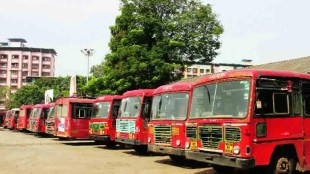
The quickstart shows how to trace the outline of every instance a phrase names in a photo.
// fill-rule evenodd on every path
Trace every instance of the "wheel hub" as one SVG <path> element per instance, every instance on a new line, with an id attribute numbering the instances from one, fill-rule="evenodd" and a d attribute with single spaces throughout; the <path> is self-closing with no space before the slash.
<path id="1" fill-rule="evenodd" d="M 282 174 L 287 174 L 289 171 L 289 160 L 286 158 L 280 158 L 278 161 L 276 169 L 277 171 L 277 173 Z"/>

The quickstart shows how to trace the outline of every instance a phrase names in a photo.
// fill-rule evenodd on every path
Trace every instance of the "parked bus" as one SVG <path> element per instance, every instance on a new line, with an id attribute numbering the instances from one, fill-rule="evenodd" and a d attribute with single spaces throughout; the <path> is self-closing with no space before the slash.
<path id="1" fill-rule="evenodd" d="M 60 139 L 85 139 L 89 138 L 89 121 L 91 116 L 92 110 L 92 104 L 93 104 L 95 100 L 93 99 L 70 98 L 69 98 L 60 98 L 56 100 L 56 117 L 57 115 L 56 123 L 57 127 L 56 136 Z"/>
<path id="2" fill-rule="evenodd" d="M 4 129 L 8 128 L 9 120 L 9 118 L 11 114 L 11 110 L 7 110 L 5 114 L 3 124 L 3 128 L 6 128 Z"/>
<path id="3" fill-rule="evenodd" d="M 6 113 L 7 111 L 6 110 L 2 110 L 1 112 L 0 110 L 0 126 L 4 126 L 4 122 Z"/>
<path id="4" fill-rule="evenodd" d="M 191 100 L 192 95 L 193 83 L 175 83 L 168 85 L 164 85 L 156 89 L 154 93 L 152 105 L 151 120 L 148 125 L 149 129 L 148 143 L 148 150 L 152 152 L 167 154 L 173 161 L 180 162 L 185 160 L 185 154 L 186 134 L 185 136 L 186 128 L 185 123 L 187 119 L 188 112 L 188 108 Z"/>
<path id="5" fill-rule="evenodd" d="M 51 103 L 47 104 L 38 104 L 34 106 L 29 119 L 29 123 L 27 127 L 27 130 L 31 132 L 34 132 L 40 134 L 44 134 L 45 132 L 45 121 L 46 121 L 49 110 L 49 109 L 55 105 L 54 103 Z"/>
<path id="6" fill-rule="evenodd" d="M 110 95 L 112 96 L 104 96 L 98 97 L 93 105 L 93 110 L 92 115 L 90 120 L 89 131 L 89 137 L 96 142 L 101 144 L 105 144 L 109 147 L 114 147 L 116 143 L 115 144 L 116 124 L 116 120 L 121 102 L 122 96 L 114 95 Z"/>
<path id="7" fill-rule="evenodd" d="M 7 128 L 12 129 L 10 130 L 16 129 L 17 121 L 17 120 L 19 116 L 19 108 L 14 108 L 10 110 L 12 111 L 11 112 L 8 118 L 8 123 Z"/>
<path id="8" fill-rule="evenodd" d="M 47 118 L 45 124 L 45 132 L 46 134 L 56 136 L 56 134 L 57 124 L 55 123 L 56 117 L 55 105 L 53 106 L 49 109 L 49 110 Z"/>
<path id="9" fill-rule="evenodd" d="M 298 73 L 282 71 L 256 70 L 235 70 L 207 76 L 197 81 L 193 91 L 193 96 L 190 114 L 190 118 L 187 128 L 187 145 L 186 158 L 209 163 L 212 164 L 214 169 L 220 173 L 228 173 L 235 168 L 252 168 L 258 166 L 269 166 L 269 173 L 278 174 L 292 174 L 295 170 L 297 165 L 300 170 L 304 171 L 309 169 L 310 157 L 310 75 Z"/>
<path id="10" fill-rule="evenodd" d="M 137 90 L 128 91 L 123 94 L 123 98 L 121 103 L 121 107 L 119 112 L 119 116 L 116 121 L 116 142 L 126 144 L 133 145 L 134 150 L 139 153 L 143 153 L 147 152 L 148 127 L 147 124 L 150 119 L 150 115 L 153 93 L 154 89 L 141 89 Z"/>
<path id="11" fill-rule="evenodd" d="M 22 105 L 19 110 L 20 110 L 19 116 L 17 122 L 17 129 L 21 131 L 27 130 L 27 127 L 29 120 L 30 115 L 33 108 L 33 106 L 31 105 Z"/>

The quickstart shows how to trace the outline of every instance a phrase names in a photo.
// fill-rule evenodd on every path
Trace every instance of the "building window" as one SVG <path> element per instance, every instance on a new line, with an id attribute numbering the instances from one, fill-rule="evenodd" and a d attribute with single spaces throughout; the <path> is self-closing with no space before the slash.
<path id="1" fill-rule="evenodd" d="M 13 68 L 18 68 L 18 63 L 12 63 L 11 66 Z"/>
<path id="2" fill-rule="evenodd" d="M 35 61 L 39 60 L 39 57 L 38 56 L 34 56 L 33 55 L 32 60 Z"/>
<path id="3" fill-rule="evenodd" d="M 28 71 L 23 71 L 22 74 L 22 76 L 28 76 Z"/>
<path id="4" fill-rule="evenodd" d="M 17 83 L 19 81 L 16 79 L 11 79 L 11 83 Z"/>
<path id="5" fill-rule="evenodd" d="M 210 73 L 210 69 L 206 69 L 206 73 Z"/>
<path id="6" fill-rule="evenodd" d="M 197 68 L 193 68 L 193 73 L 197 73 L 198 69 Z"/>
<path id="7" fill-rule="evenodd" d="M 43 65 L 43 67 L 42 65 L 43 69 L 50 69 L 50 65 Z"/>
<path id="8" fill-rule="evenodd" d="M 24 55 L 23 58 L 24 60 L 28 60 L 29 57 Z"/>
<path id="9" fill-rule="evenodd" d="M 32 71 L 31 76 L 35 76 L 34 77 L 39 75 L 38 72 L 33 72 Z"/>
<path id="10" fill-rule="evenodd" d="M 52 60 L 48 57 L 43 57 L 43 61 L 49 61 Z"/>
<path id="11" fill-rule="evenodd" d="M 38 69 L 39 68 L 38 64 L 32 64 L 32 69 Z"/>
<path id="12" fill-rule="evenodd" d="M 50 73 L 42 72 L 42 76 L 50 76 Z"/>
<path id="13" fill-rule="evenodd" d="M 0 73 L 1 74 L 6 74 L 6 71 L 5 70 L 1 70 Z"/>
<path id="14" fill-rule="evenodd" d="M 22 68 L 28 68 L 28 64 L 27 63 L 23 63 L 22 66 Z"/>
<path id="15" fill-rule="evenodd" d="M 204 69 L 200 69 L 200 73 L 204 73 Z"/>
<path id="16" fill-rule="evenodd" d="M 1 62 L 0 67 L 7 67 L 7 64 L 6 63 L 2 63 Z"/>
<path id="17" fill-rule="evenodd" d="M 12 59 L 18 59 L 20 57 L 17 55 L 12 55 Z"/>
<path id="18" fill-rule="evenodd" d="M 0 58 L 3 59 L 7 59 L 8 57 L 8 55 L 2 54 L 1 54 Z"/>
<path id="19" fill-rule="evenodd" d="M 14 70 L 12 70 L 11 73 L 12 74 L 16 75 L 17 73 L 18 75 L 18 71 Z"/>
<path id="20" fill-rule="evenodd" d="M 0 78 L 0 83 L 6 83 L 6 78 Z"/>
<path id="21" fill-rule="evenodd" d="M 22 83 L 26 83 L 27 82 L 26 79 L 22 79 Z"/>
<path id="22" fill-rule="evenodd" d="M 189 68 L 188 67 L 187 72 L 191 72 L 191 70 L 193 69 Z"/>

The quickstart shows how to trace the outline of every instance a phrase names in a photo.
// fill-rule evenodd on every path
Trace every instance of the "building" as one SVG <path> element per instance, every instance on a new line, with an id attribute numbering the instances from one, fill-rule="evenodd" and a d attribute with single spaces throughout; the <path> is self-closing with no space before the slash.
<path id="1" fill-rule="evenodd" d="M 19 87 L 26 85 L 27 79 L 42 77 L 54 77 L 55 73 L 55 58 L 57 54 L 54 49 L 36 48 L 29 47 L 25 46 L 26 40 L 19 38 L 11 38 L 6 42 L 0 42 L 0 86 L 6 86 L 10 88 L 11 92 L 15 92 Z"/>
<path id="2" fill-rule="evenodd" d="M 245 68 L 251 66 L 251 65 L 247 63 L 245 64 L 237 64 L 219 63 L 208 63 L 208 64 L 201 65 L 203 64 L 195 64 L 189 67 L 187 67 L 183 73 L 184 79 L 200 76 L 205 75 L 221 72 L 226 71 Z"/>

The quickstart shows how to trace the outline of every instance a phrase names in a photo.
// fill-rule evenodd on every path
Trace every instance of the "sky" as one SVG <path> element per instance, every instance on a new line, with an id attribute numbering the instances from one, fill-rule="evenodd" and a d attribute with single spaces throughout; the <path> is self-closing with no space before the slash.
<path id="1" fill-rule="evenodd" d="M 0 42 L 6 42 L 8 38 L 23 38 L 27 40 L 27 46 L 32 47 L 47 48 L 51 48 L 55 49 L 57 53 L 56 62 L 56 76 L 77 75 L 87 75 L 87 58 L 82 54 L 80 50 L 86 48 L 91 48 L 95 50 L 95 54 L 90 59 L 90 66 L 101 63 L 109 50 L 110 31 L 108 27 L 114 24 L 116 16 L 120 14 L 120 9 L 119 0 L 64 0 L 60 1 L 50 0 L 0 0 Z M 254 64 L 259 64 L 310 56 L 310 51 L 308 42 L 310 41 L 310 23 L 308 22 L 310 14 L 308 8 L 310 4 L 309 0 L 290 1 L 286 0 L 262 0 L 258 1 L 240 0 L 229 1 L 225 0 L 203 0 L 203 3 L 208 3 L 212 5 L 213 12 L 217 14 L 219 20 L 224 28 L 224 33 L 219 37 L 223 47 L 217 52 L 221 53 L 213 60 L 217 63 L 241 63 L 241 59 L 252 59 Z"/>

